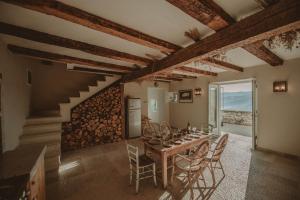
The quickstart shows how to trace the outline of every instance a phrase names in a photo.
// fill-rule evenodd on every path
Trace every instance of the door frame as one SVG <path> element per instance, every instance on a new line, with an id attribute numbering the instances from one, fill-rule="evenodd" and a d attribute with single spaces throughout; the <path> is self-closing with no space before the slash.
<path id="1" fill-rule="evenodd" d="M 225 81 L 215 82 L 209 83 L 208 88 L 208 92 L 209 90 L 211 85 L 217 85 L 217 111 L 217 132 L 220 136 L 220 128 L 221 122 L 220 117 L 221 101 L 221 96 L 220 94 L 221 90 L 220 86 L 222 85 L 239 83 L 250 82 L 252 83 L 252 149 L 255 150 L 257 145 L 258 121 L 258 105 L 257 101 L 258 95 L 258 89 L 257 85 L 256 78 L 247 78 L 249 79 L 244 79 Z M 208 106 L 210 105 L 210 101 L 209 96 L 210 96 L 208 93 Z M 208 114 L 209 112 L 209 106 L 208 108 Z"/>

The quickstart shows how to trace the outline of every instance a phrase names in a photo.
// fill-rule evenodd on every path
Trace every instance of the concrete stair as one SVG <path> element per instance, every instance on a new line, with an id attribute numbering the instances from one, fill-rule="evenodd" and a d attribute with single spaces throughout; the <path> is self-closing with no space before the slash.
<path id="1" fill-rule="evenodd" d="M 79 93 L 79 97 L 72 97 L 68 98 L 71 100 L 67 103 L 60 103 L 60 113 L 63 122 L 70 121 L 70 117 L 71 109 L 80 103 L 92 96 L 98 92 L 111 84 L 119 79 L 119 77 L 106 77 L 106 80 L 104 81 L 97 81 L 97 85 L 95 86 L 88 86 L 88 91 L 80 91 Z"/>
<path id="2" fill-rule="evenodd" d="M 23 128 L 23 133 L 20 137 L 20 145 L 40 144 L 47 145 L 47 149 L 45 157 L 45 165 L 46 171 L 56 170 L 59 168 L 61 151 L 61 125 L 62 123 L 61 116 L 49 116 L 43 115 L 39 117 L 37 116 L 31 117 L 27 119 Z"/>
<path id="3" fill-rule="evenodd" d="M 34 113 L 31 117 L 27 118 L 25 124 L 23 128 L 23 133 L 20 137 L 20 145 L 40 144 L 47 145 L 47 149 L 45 157 L 45 165 L 46 171 L 51 171 L 58 170 L 60 164 L 61 146 L 62 122 L 70 121 L 70 117 L 71 109 L 75 106 L 87 99 L 106 87 L 110 85 L 114 82 L 120 78 L 116 77 L 106 77 L 106 81 L 98 81 L 88 87 L 88 91 L 79 91 L 79 95 L 75 97 L 68 97 L 69 100 L 59 104 L 60 110 L 44 110 L 37 113 Z"/>

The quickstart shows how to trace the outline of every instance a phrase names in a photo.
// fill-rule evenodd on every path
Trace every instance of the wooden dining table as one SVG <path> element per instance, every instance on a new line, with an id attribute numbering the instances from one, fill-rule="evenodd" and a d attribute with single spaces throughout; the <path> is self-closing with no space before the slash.
<path id="1" fill-rule="evenodd" d="M 175 145 L 171 145 L 171 147 L 166 147 L 161 144 L 150 144 L 148 141 L 144 142 L 144 147 L 145 155 L 147 155 L 147 152 L 150 151 L 155 154 L 159 156 L 161 160 L 162 178 L 162 182 L 163 188 L 166 188 L 168 184 L 168 174 L 167 170 L 168 168 L 167 164 L 168 158 L 180 153 L 184 152 L 192 148 L 201 144 L 209 139 L 209 135 L 200 135 L 199 138 L 194 138 L 190 140 L 183 140 L 181 144 Z"/>

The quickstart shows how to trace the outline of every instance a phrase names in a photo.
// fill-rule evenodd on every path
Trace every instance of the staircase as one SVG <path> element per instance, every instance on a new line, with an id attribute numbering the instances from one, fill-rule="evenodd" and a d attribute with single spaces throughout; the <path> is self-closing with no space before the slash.
<path id="1" fill-rule="evenodd" d="M 78 97 L 70 97 L 68 103 L 59 103 L 60 110 L 54 110 L 44 111 L 28 118 L 26 120 L 25 124 L 23 128 L 23 133 L 20 137 L 20 144 L 23 145 L 38 144 L 42 144 L 47 145 L 47 149 L 45 157 L 45 165 L 46 171 L 57 170 L 60 164 L 61 146 L 61 142 L 62 122 L 70 121 L 70 117 L 71 109 L 78 104 L 92 96 L 101 90 L 110 85 L 118 79 L 118 77 L 106 77 L 106 81 L 97 81 L 97 85 L 96 83 L 95 86 L 88 86 L 88 91 L 80 91 Z"/>
<path id="2" fill-rule="evenodd" d="M 67 103 L 60 103 L 60 112 L 62 119 L 63 123 L 64 122 L 70 121 L 70 117 L 71 109 L 83 101 L 87 99 L 106 87 L 110 85 L 114 82 L 118 80 L 118 77 L 106 77 L 106 81 L 105 82 L 101 81 L 97 81 L 97 85 L 95 86 L 89 86 L 89 90 L 87 91 L 80 91 L 79 94 L 80 94 L 79 97 L 70 97 L 69 100 L 71 100 Z"/>
<path id="3" fill-rule="evenodd" d="M 23 135 L 20 136 L 20 145 L 40 144 L 47 145 L 47 149 L 45 157 L 45 167 L 47 171 L 58 169 L 60 162 L 61 146 L 61 125 L 62 121 L 60 115 L 54 116 L 34 116 L 27 119 L 23 128 Z"/>

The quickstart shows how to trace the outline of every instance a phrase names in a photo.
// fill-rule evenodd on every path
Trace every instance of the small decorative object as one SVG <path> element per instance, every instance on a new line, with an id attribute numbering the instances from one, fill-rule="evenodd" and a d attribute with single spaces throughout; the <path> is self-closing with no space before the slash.
<path id="1" fill-rule="evenodd" d="M 195 88 L 194 91 L 194 95 L 201 95 L 202 93 L 202 89 L 200 88 Z"/>
<path id="2" fill-rule="evenodd" d="M 178 99 L 178 93 L 176 92 L 168 92 L 167 95 L 167 102 L 176 103 L 177 103 Z"/>
<path id="3" fill-rule="evenodd" d="M 273 92 L 287 92 L 288 90 L 288 88 L 287 81 L 276 81 L 274 82 L 273 83 Z"/>
<path id="4" fill-rule="evenodd" d="M 192 103 L 193 101 L 193 91 L 191 90 L 180 90 L 179 93 L 179 102 L 182 103 Z"/>

